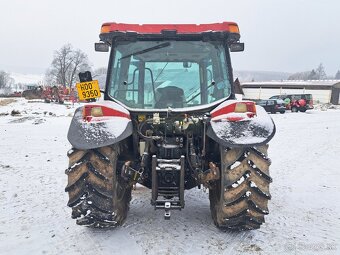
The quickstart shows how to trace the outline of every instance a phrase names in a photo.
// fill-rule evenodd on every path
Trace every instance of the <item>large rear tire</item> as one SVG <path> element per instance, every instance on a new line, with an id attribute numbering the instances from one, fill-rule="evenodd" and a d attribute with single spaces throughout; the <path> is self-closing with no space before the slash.
<path id="1" fill-rule="evenodd" d="M 67 205 L 72 208 L 72 218 L 77 219 L 76 224 L 102 228 L 107 227 L 113 227 L 122 225 L 126 218 L 131 198 L 131 187 L 127 186 L 123 179 L 116 173 L 116 167 L 119 150 L 119 146 L 114 145 L 88 150 L 82 150 L 72 149 L 68 152 L 69 162 L 69 167 L 65 172 L 68 176 L 68 184 L 65 190 L 69 195 L 69 200 Z"/>
<path id="2" fill-rule="evenodd" d="M 248 148 L 233 148 L 221 149 L 221 179 L 215 183 L 209 192 L 210 205 L 212 217 L 216 226 L 220 228 L 225 228 L 239 230 L 249 230 L 259 228 L 261 224 L 265 222 L 264 215 L 269 213 L 267 204 L 271 196 L 269 192 L 269 185 L 272 180 L 269 174 L 269 169 L 270 161 L 267 157 L 267 151 L 268 145 Z"/>

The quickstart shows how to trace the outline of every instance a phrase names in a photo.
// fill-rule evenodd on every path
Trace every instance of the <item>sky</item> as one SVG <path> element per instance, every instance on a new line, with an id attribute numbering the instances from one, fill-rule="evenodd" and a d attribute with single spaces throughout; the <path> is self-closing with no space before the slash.
<path id="1" fill-rule="evenodd" d="M 52 61 L 54 51 L 60 48 L 67 43 L 71 43 L 76 49 L 80 49 L 86 53 L 94 69 L 107 66 L 109 53 L 94 52 L 94 42 L 98 42 L 101 24 L 105 22 L 136 23 L 140 24 L 151 23 L 211 23 L 227 21 L 236 21 L 239 25 L 241 36 L 241 41 L 245 43 L 245 51 L 240 53 L 232 53 L 232 62 L 234 70 L 271 71 L 287 72 L 291 73 L 310 70 L 323 63 L 327 74 L 333 77 L 340 68 L 340 0 L 233 0 L 211 0 L 207 1 L 189 0 L 172 0 L 164 1 L 138 0 L 134 1 L 128 0 L 54 0 L 0 0 L 0 35 L 1 39 L 0 56 L 0 70 L 11 72 L 33 74 L 44 74 Z"/>

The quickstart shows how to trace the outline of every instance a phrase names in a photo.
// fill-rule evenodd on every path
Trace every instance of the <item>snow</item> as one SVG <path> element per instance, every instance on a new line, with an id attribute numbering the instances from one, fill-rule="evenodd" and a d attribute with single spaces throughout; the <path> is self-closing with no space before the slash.
<path id="1" fill-rule="evenodd" d="M 115 142 L 120 136 L 124 136 L 124 131 L 128 129 L 130 124 L 131 120 L 125 117 L 111 116 L 100 117 L 96 117 L 92 118 L 90 122 L 84 122 L 82 115 L 83 108 L 79 107 L 76 111 L 68 134 L 68 138 L 71 144 L 76 147 L 85 149 L 98 147 L 111 144 Z"/>
<path id="2" fill-rule="evenodd" d="M 181 166 L 176 164 L 169 164 L 159 163 L 158 166 L 157 170 L 158 169 L 162 169 L 160 168 L 166 169 L 166 168 L 170 169 L 168 168 L 172 169 L 175 168 L 173 169 L 180 170 L 181 168 Z"/>
<path id="3" fill-rule="evenodd" d="M 26 99 L 22 98 L 14 98 L 8 99 L 4 98 L 2 99 L 0 98 L 0 116 L 10 115 L 13 110 L 20 112 L 19 117 L 43 117 L 41 116 L 48 117 L 46 116 L 54 117 L 69 116 L 73 116 L 74 110 L 82 104 L 77 103 L 73 104 L 67 103 L 61 105 L 53 103 L 49 104 L 44 102 L 44 100 L 31 100 L 27 101 Z M 16 101 L 10 104 L 6 104 L 2 105 L 1 102 L 5 101 L 9 100 Z M 13 119 L 17 120 L 18 118 Z"/>
<path id="4" fill-rule="evenodd" d="M 243 232 L 220 231 L 215 227 L 210 215 L 208 195 L 201 190 L 195 189 L 185 192 L 186 207 L 180 211 L 173 211 L 171 220 L 167 221 L 163 219 L 164 211 L 155 209 L 150 205 L 151 191 L 141 186 L 134 190 L 127 222 L 120 228 L 109 230 L 99 230 L 77 226 L 71 216 L 71 209 L 66 206 L 68 197 L 64 191 L 67 181 L 64 171 L 69 166 L 66 154 L 70 147 L 66 137 L 74 108 L 70 106 L 37 102 L 31 103 L 21 99 L 2 107 L 0 103 L 0 112 L 10 112 L 15 109 L 21 112 L 21 116 L 0 115 L 0 207 L 0 254 L 168 254 L 340 254 L 340 201 L 339 197 L 340 157 L 340 110 L 330 109 L 326 111 L 312 110 L 305 113 L 291 113 L 271 115 L 276 124 L 277 132 L 269 147 L 269 156 L 272 160 L 271 173 L 273 180 L 271 187 L 272 199 L 269 204 L 270 213 L 266 218 L 266 223 L 258 230 Z M 37 119 L 45 120 L 35 125 Z M 45 110 L 53 114 L 44 114 Z"/>
<path id="5" fill-rule="evenodd" d="M 235 122 L 224 120 L 226 121 L 215 121 L 227 115 L 230 117 L 234 116 L 237 117 L 246 115 L 243 113 L 230 113 L 212 118 L 211 126 L 214 131 L 219 138 L 226 141 L 230 144 L 254 144 L 261 143 L 267 139 L 274 131 L 274 125 L 272 120 L 266 112 L 263 107 L 256 105 L 256 110 L 257 114 L 256 117 L 244 119 L 248 121 L 243 121 Z M 217 110 L 222 107 L 217 107 L 213 112 Z"/>

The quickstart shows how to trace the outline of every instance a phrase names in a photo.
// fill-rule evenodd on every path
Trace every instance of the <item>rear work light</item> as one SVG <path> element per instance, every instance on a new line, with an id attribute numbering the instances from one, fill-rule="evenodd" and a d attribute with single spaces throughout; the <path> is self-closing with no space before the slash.
<path id="1" fill-rule="evenodd" d="M 215 121 L 227 120 L 230 121 L 237 121 L 244 120 L 255 117 L 256 115 L 256 107 L 255 102 L 249 101 L 246 101 L 242 102 L 237 102 L 229 104 L 216 110 L 211 113 L 212 120 Z"/>

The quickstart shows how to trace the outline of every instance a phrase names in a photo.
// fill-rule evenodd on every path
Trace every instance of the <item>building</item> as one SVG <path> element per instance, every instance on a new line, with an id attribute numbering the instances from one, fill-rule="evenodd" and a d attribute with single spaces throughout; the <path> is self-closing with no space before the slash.
<path id="1" fill-rule="evenodd" d="M 266 99 L 270 97 L 275 95 L 290 94 L 312 94 L 315 103 L 325 103 L 340 104 L 340 80 L 319 80 L 297 81 L 289 80 L 287 81 L 281 81 L 259 82 L 246 82 L 241 84 L 244 93 L 244 97 L 248 99 Z"/>

